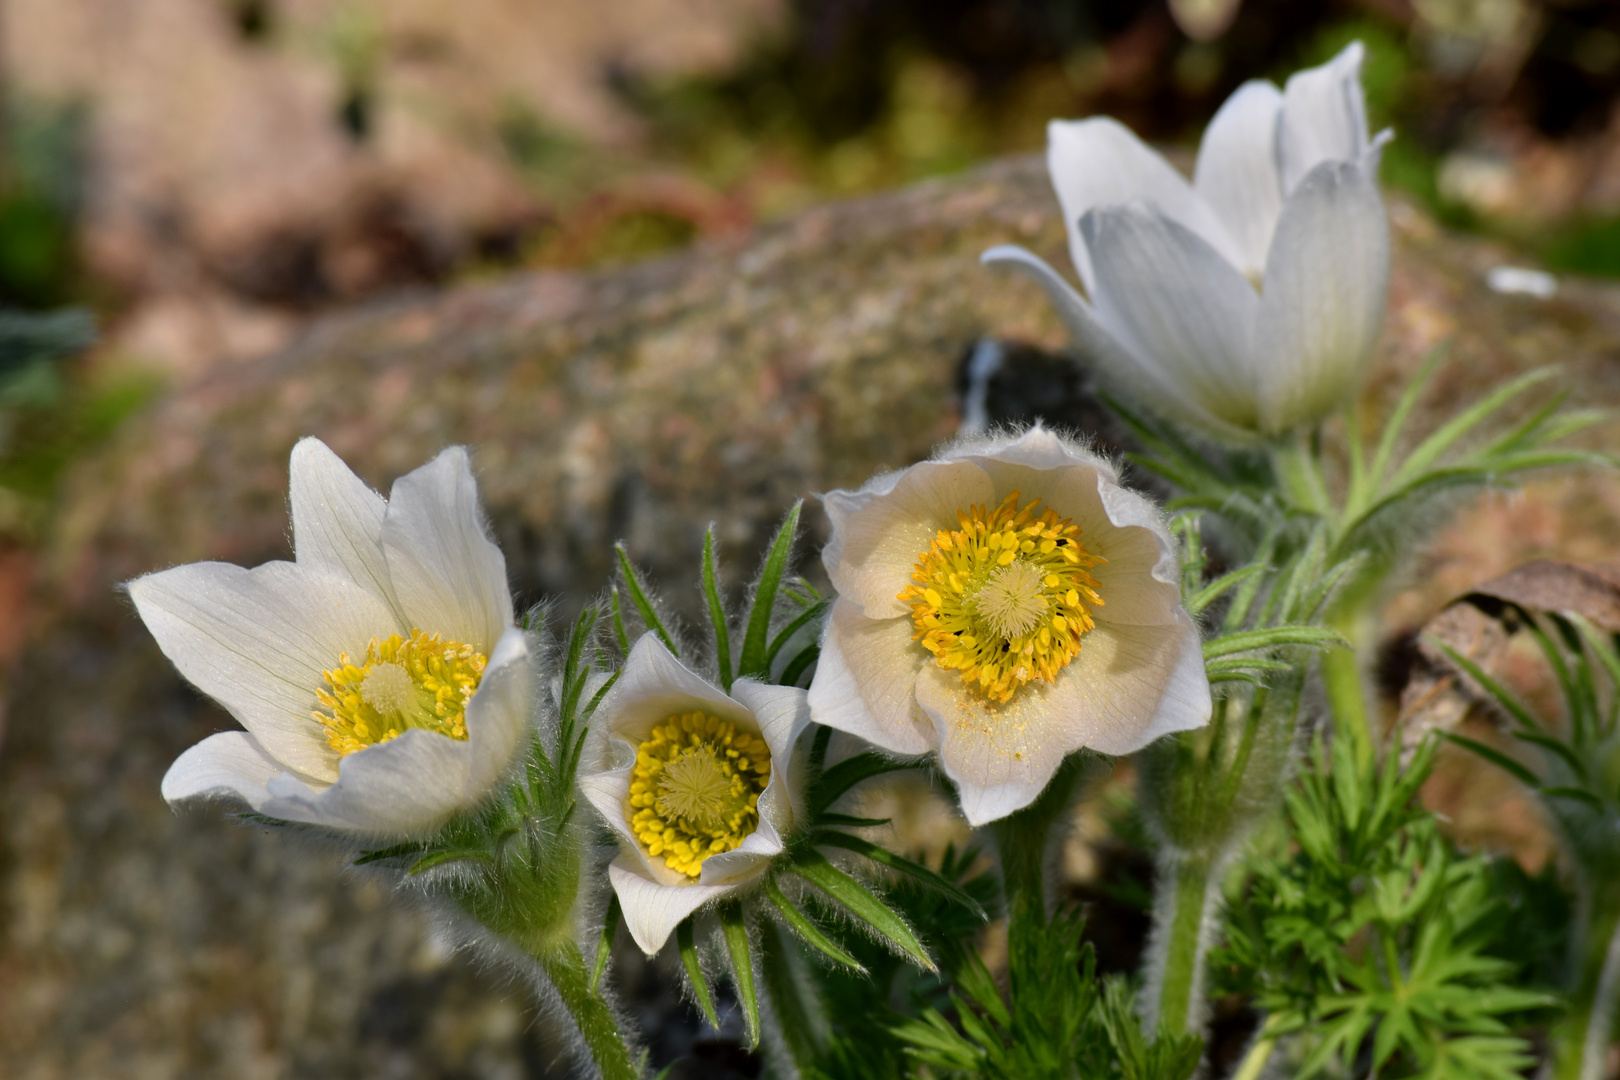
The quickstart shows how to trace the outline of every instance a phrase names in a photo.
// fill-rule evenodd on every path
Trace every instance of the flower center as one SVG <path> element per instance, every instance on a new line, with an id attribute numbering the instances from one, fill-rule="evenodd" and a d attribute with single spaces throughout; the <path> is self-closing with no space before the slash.
<path id="1" fill-rule="evenodd" d="M 363 661 L 356 663 L 346 654 L 340 654 L 338 666 L 324 672 L 327 686 L 316 691 L 319 708 L 311 714 L 321 725 L 331 747 L 343 756 L 387 740 L 411 728 L 428 729 L 458 740 L 466 740 L 465 709 L 480 681 L 488 659 L 471 646 L 413 629 L 408 639 L 395 634 L 383 640 L 372 638 Z"/>
<path id="2" fill-rule="evenodd" d="M 910 584 L 897 598 L 911 605 L 915 636 L 942 667 L 959 673 L 964 682 L 1005 704 L 1024 683 L 1037 678 L 1050 683 L 1081 650 L 1081 637 L 1094 626 L 1091 609 L 1104 603 L 1088 570 L 1104 560 L 1086 550 L 1077 527 L 1048 508 L 1037 514 L 1039 498 L 1020 508 L 1017 490 L 992 512 L 979 505 L 958 513 L 959 530 L 940 530 L 927 551 L 919 553 Z"/>
<path id="3" fill-rule="evenodd" d="M 759 826 L 757 803 L 770 778 L 771 758 L 763 739 L 737 729 L 733 723 L 699 712 L 668 717 L 638 746 L 625 813 L 629 826 L 650 857 L 662 857 L 669 868 L 696 880 L 706 857 L 738 847 Z"/>

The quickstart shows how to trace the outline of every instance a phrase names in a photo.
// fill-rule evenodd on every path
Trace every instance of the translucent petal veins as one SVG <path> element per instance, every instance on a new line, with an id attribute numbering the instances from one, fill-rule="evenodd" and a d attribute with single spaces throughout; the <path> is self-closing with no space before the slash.
<path id="1" fill-rule="evenodd" d="M 635 836 L 651 858 L 663 858 L 669 868 L 696 880 L 706 857 L 737 848 L 759 826 L 757 803 L 770 778 L 771 752 L 761 738 L 738 730 L 734 724 L 700 712 L 672 716 L 655 728 L 638 747 L 625 814 Z"/>
<path id="2" fill-rule="evenodd" d="M 465 710 L 479 683 L 488 659 L 471 646 L 413 629 L 408 639 L 396 634 L 382 640 L 372 638 L 363 661 L 356 663 L 346 654 L 340 654 L 338 666 L 324 673 L 327 686 L 315 692 L 320 707 L 311 714 L 321 724 L 331 747 L 343 756 L 394 737 L 411 728 L 430 730 L 460 740 L 466 740 Z"/>
<path id="3" fill-rule="evenodd" d="M 941 667 L 958 672 L 964 681 L 998 702 L 1006 703 L 1022 685 L 1035 678 L 1050 682 L 1080 652 L 1082 636 L 1094 626 L 1091 608 L 1103 604 L 1089 569 L 1101 561 L 1082 544 L 1078 527 L 1049 509 L 1037 513 L 1039 498 L 1020 508 L 1017 490 L 992 512 L 979 505 L 958 513 L 959 530 L 940 530 L 927 551 L 919 554 L 912 576 L 914 583 L 897 596 L 911 606 L 915 635 Z"/>

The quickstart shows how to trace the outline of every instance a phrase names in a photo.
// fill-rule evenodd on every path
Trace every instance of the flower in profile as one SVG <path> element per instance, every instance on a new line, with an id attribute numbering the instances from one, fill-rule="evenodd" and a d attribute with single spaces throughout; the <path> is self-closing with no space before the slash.
<path id="1" fill-rule="evenodd" d="M 138 612 L 165 654 L 189 681 L 221 704 L 246 730 L 215 734 L 183 753 L 165 775 L 161 792 L 170 803 L 205 796 L 237 797 L 267 817 L 375 836 L 419 837 L 484 798 L 510 766 L 529 732 L 536 676 L 525 634 L 515 627 L 503 557 L 486 532 L 465 450 L 454 448 L 396 481 L 387 500 L 367 486 L 321 441 L 308 437 L 295 445 L 290 461 L 290 495 L 296 562 L 271 562 L 251 570 L 224 563 L 194 563 L 140 577 L 127 585 Z"/>
<path id="2" fill-rule="evenodd" d="M 760 881 L 805 813 L 801 778 L 794 768 L 793 748 L 809 722 L 804 690 L 738 679 L 728 695 L 683 666 L 654 635 L 646 634 L 634 646 L 617 681 L 592 718 L 603 767 L 580 777 L 580 789 L 619 837 L 621 852 L 608 871 L 633 940 L 649 955 L 659 950 L 677 925 L 704 904 Z"/>
<path id="3" fill-rule="evenodd" d="M 1133 752 L 1162 735 L 1203 725 L 1211 715 L 1211 701 L 1198 631 L 1180 603 L 1178 554 L 1155 506 L 1122 486 L 1109 463 L 1039 426 L 1018 436 L 957 444 L 930 461 L 875 478 L 859 491 L 833 491 L 824 498 L 833 531 L 822 556 L 837 595 L 808 698 L 813 719 L 903 755 L 936 751 L 970 823 L 980 825 L 1024 808 L 1040 794 L 1066 755 L 1083 747 L 1115 755 Z"/>
<path id="4" fill-rule="evenodd" d="M 1268 81 L 1248 81 L 1225 102 L 1204 134 L 1191 184 L 1122 125 L 1107 117 L 1049 124 L 1048 166 L 1067 226 L 1071 258 L 1086 292 L 1084 297 L 1044 261 L 1022 248 L 1002 245 L 986 252 L 982 261 L 1021 270 L 1043 286 L 1084 354 L 1106 377 L 1157 411 L 1230 442 L 1249 442 L 1319 420 L 1354 392 L 1381 327 L 1389 269 L 1389 229 L 1375 179 L 1385 135 L 1369 140 L 1359 75 L 1364 50 L 1355 42 L 1327 64 L 1295 73 L 1282 91 Z"/>

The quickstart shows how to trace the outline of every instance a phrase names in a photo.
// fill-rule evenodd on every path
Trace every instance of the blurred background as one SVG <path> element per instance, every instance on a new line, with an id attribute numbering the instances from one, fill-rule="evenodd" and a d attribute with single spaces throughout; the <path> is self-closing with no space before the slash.
<path id="1" fill-rule="evenodd" d="M 3 0 L 0 36 L 0 307 L 31 313 L 77 307 L 93 314 L 101 342 L 89 359 L 64 362 L 90 339 L 85 318 L 18 324 L 0 358 L 0 536 L 26 546 L 61 465 L 162 383 L 280 348 L 311 315 L 385 294 L 535 267 L 600 268 L 749 228 L 820 200 L 883 189 L 1042 146 L 1046 119 L 1110 112 L 1152 140 L 1187 144 L 1236 84 L 1322 61 L 1353 38 L 1368 45 L 1365 80 L 1374 124 L 1399 130 L 1383 162 L 1385 182 L 1409 192 L 1446 224 L 1489 234 L 1528 251 L 1553 269 L 1620 276 L 1620 6 L 1603 0 L 1109 0 L 455 0 Z"/>
<path id="2" fill-rule="evenodd" d="M 180 747 L 228 723 L 171 675 L 111 586 L 166 559 L 284 557 L 284 449 L 298 433 L 353 434 L 345 453 L 376 484 L 456 439 L 481 443 L 480 476 L 514 569 L 574 516 L 591 523 L 538 583 L 577 582 L 585 555 L 657 518 L 637 500 L 701 521 L 727 512 L 680 486 L 757 460 L 781 473 L 738 495 L 739 581 L 763 532 L 797 491 L 856 481 L 878 463 L 901 464 L 952 429 L 949 362 L 979 334 L 1008 328 L 1057 346 L 1051 324 L 978 314 L 906 332 L 946 357 L 933 372 L 915 355 L 860 355 L 864 312 L 822 335 L 850 374 L 807 407 L 810 363 L 788 348 L 769 358 L 755 426 L 806 450 L 808 465 L 699 441 L 712 401 L 686 409 L 694 423 L 623 421 L 699 447 L 691 457 L 631 454 L 597 415 L 568 428 L 575 397 L 630 367 L 584 375 L 559 363 L 497 431 L 404 412 L 413 361 L 480 324 L 424 297 L 526 270 L 607 271 L 695 244 L 722 247 L 808 208 L 1041 150 L 1047 119 L 1111 113 L 1151 140 L 1184 150 L 1237 84 L 1321 62 L 1359 38 L 1373 126 L 1398 130 L 1382 165 L 1406 259 L 1397 259 L 1389 337 L 1398 368 L 1462 325 L 1504 364 L 1563 360 L 1564 343 L 1593 341 L 1581 377 L 1614 398 L 1615 292 L 1542 311 L 1480 293 L 1503 323 L 1457 311 L 1450 285 L 1505 259 L 1575 276 L 1620 278 L 1620 4 L 1597 0 L 0 0 L 0 674 L 8 680 L 0 722 L 0 1073 L 30 1077 L 336 1075 L 535 1076 L 563 1074 L 543 1025 L 506 983 L 457 968 L 369 882 L 357 882 L 200 811 L 176 818 L 157 799 L 156 780 Z M 1454 532 L 1437 557 L 1458 568 L 1398 602 L 1394 622 L 1419 625 L 1445 600 L 1531 551 L 1612 560 L 1620 499 L 1530 494 Z M 1067 857 L 1130 918 L 1105 966 L 1131 968 L 1150 863 L 1106 801 L 1129 787 L 1123 774 Z M 351 416 L 305 421 L 324 396 L 318 347 L 297 345 L 317 320 L 369 304 L 337 346 L 369 378 Z M 665 1061 L 688 1050 L 699 1029 L 654 970 L 627 956 L 621 978 Z M 1471 831 L 1547 861 L 1540 832 L 1500 810 L 1504 787 L 1496 776 Z M 552 461 L 573 491 L 597 491 L 548 520 L 535 475 Z M 510 448 L 543 420 L 559 431 L 543 456 Z M 1025 227 L 988 215 L 969 252 Z M 554 348 L 593 361 L 596 339 L 575 327 Z M 755 402 L 755 383 L 723 384 L 719 357 L 714 398 Z M 1484 245 L 1439 251 L 1430 220 Z M 209 519 L 176 492 L 199 504 L 228 489 L 247 492 Z M 930 289 L 914 288 L 891 322 L 913 325 Z M 217 416 L 247 418 L 232 437 L 208 442 Z M 290 381 L 257 360 L 291 346 Z M 1450 403 L 1472 394 L 1467 364 L 1445 387 Z M 622 337 L 662 326 L 648 304 Z M 493 321 L 529 319 L 489 293 Z M 964 835 L 930 817 L 913 834 Z M 77 463 L 87 477 L 76 500 L 63 493 Z M 721 1039 L 709 1076 L 737 1047 Z"/>

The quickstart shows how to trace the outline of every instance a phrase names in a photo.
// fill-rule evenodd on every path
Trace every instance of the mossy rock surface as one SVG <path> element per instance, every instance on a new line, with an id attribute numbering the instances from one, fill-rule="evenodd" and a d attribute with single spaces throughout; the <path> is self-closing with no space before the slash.
<path id="1" fill-rule="evenodd" d="M 536 274 L 403 299 L 324 320 L 288 351 L 175 388 L 72 473 L 40 574 L 37 630 L 10 678 L 0 794 L 0 1075 L 24 1077 L 538 1076 L 566 1070 L 519 986 L 501 973 L 478 972 L 428 941 L 420 914 L 322 853 L 235 823 L 220 811 L 171 812 L 157 795 L 161 774 L 181 750 L 232 722 L 173 675 L 116 585 L 142 572 L 204 558 L 250 564 L 290 556 L 285 493 L 287 452 L 299 436 L 317 434 L 379 488 L 453 442 L 473 445 L 481 490 L 521 604 L 554 597 L 569 610 L 607 585 L 611 542 L 622 538 L 678 611 L 700 618 L 692 577 L 705 524 L 716 523 L 734 590 L 751 574 L 770 530 L 793 499 L 915 461 L 956 430 L 958 366 L 985 334 L 1059 351 L 1065 338 L 1037 288 L 978 267 L 977 254 L 994 243 L 1021 242 L 1066 266 L 1057 209 L 1039 161 L 1015 160 L 870 200 L 821 207 L 733 242 L 602 275 Z M 1585 404 L 1620 403 L 1620 288 L 1567 282 L 1551 302 L 1493 295 L 1482 282 L 1501 251 L 1441 232 L 1413 208 L 1395 202 L 1396 263 L 1385 343 L 1368 385 L 1368 417 L 1379 416 L 1431 346 L 1453 337 L 1453 358 L 1416 422 L 1426 427 L 1503 376 L 1557 362 Z M 1416 621 L 1466 585 L 1540 553 L 1593 562 L 1620 556 L 1620 497 L 1606 483 L 1580 479 L 1539 485 L 1517 500 L 1488 500 L 1436 543 L 1415 586 L 1396 599 L 1395 615 Z M 657 1020 L 681 1007 L 649 992 L 640 1020 L 659 1027 L 659 1057 L 680 1051 L 691 1030 Z M 809 543 L 819 543 L 825 524 L 811 503 Z"/>

